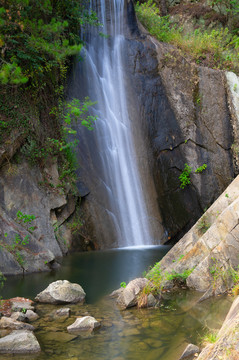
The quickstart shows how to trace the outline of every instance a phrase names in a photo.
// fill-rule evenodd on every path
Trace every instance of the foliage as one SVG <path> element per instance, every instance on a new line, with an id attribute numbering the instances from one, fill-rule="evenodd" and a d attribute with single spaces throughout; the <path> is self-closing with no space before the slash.
<path id="1" fill-rule="evenodd" d="M 190 175 L 192 171 L 192 168 L 186 163 L 183 171 L 182 172 L 179 176 L 180 184 L 180 188 L 184 189 L 187 185 L 191 184 L 191 180 Z M 202 173 L 207 167 L 207 165 L 206 164 L 202 164 L 204 165 L 198 167 L 195 171 L 195 173 Z"/>
<path id="2" fill-rule="evenodd" d="M 169 16 L 163 17 L 159 16 L 159 11 L 156 5 L 150 0 L 142 4 L 137 3 L 136 8 L 136 12 L 139 19 L 149 32 L 160 41 L 168 42 L 178 46 L 184 54 L 188 54 L 198 63 L 204 63 L 205 60 L 207 66 L 219 68 L 225 68 L 236 72 L 239 71 L 238 65 L 239 55 L 238 49 L 239 47 L 239 36 L 230 31 L 227 27 L 223 28 L 218 27 L 213 29 L 198 28 L 193 31 L 188 33 L 186 28 L 180 27 L 173 23 Z M 227 13 L 233 15 L 238 16 L 238 2 L 235 0 L 227 0 L 231 4 L 227 9 Z M 214 2 L 220 3 L 220 0 Z"/>
<path id="3" fill-rule="evenodd" d="M 232 279 L 234 284 L 237 284 L 239 281 L 239 267 L 238 265 L 237 269 L 233 269 L 231 266 L 229 269 L 229 274 Z"/>
<path id="4" fill-rule="evenodd" d="M 56 156 L 62 171 L 62 176 L 66 178 L 65 183 L 70 179 L 71 184 L 75 179 L 75 173 L 76 163 L 74 153 L 74 148 L 77 144 L 76 140 L 71 138 L 77 131 L 71 126 L 76 120 L 91 131 L 96 118 L 87 112 L 94 103 L 87 98 L 81 102 L 77 99 L 67 102 L 63 101 L 64 97 L 64 88 L 69 64 L 73 55 L 77 55 L 82 47 L 81 34 L 88 24 L 98 26 L 100 25 L 95 13 L 89 11 L 87 1 L 83 0 L 64 1 L 60 0 L 14 0 L 10 2 L 0 2 L 0 48 L 1 52 L 0 59 L 0 112 L 1 116 L 0 127 L 0 142 L 7 139 L 13 129 L 17 129 L 26 139 L 21 151 L 31 164 L 39 163 L 42 167 L 49 156 Z"/>
<path id="5" fill-rule="evenodd" d="M 204 344 L 210 343 L 212 344 L 216 342 L 218 340 L 217 333 L 216 331 L 211 331 L 207 330 L 205 334 L 201 337 L 201 343 Z"/>
<path id="6" fill-rule="evenodd" d="M 19 210 L 16 215 L 17 215 L 17 218 L 21 224 L 23 222 L 24 224 L 28 223 L 26 224 L 31 224 L 34 219 L 35 221 L 36 217 L 37 216 L 33 215 L 24 214 Z"/>
<path id="7" fill-rule="evenodd" d="M 181 260 L 182 260 L 182 259 L 184 256 L 184 254 L 181 254 L 179 258 L 176 260 L 177 259 L 172 260 L 173 263 L 178 262 Z"/>
<path id="8" fill-rule="evenodd" d="M 210 3 L 210 4 L 212 7 L 216 7 L 222 14 L 225 12 L 229 15 L 228 16 L 234 17 L 238 15 L 239 15 L 239 4 L 237 0 L 211 0 Z"/>
<path id="9" fill-rule="evenodd" d="M 159 9 L 155 3 L 153 3 L 153 0 L 149 0 L 149 1 L 141 4 L 137 2 L 135 9 L 139 19 L 152 35 L 156 37 L 160 41 L 167 42 L 171 42 L 173 38 L 173 31 L 172 33 L 173 28 L 168 15 L 163 17 L 159 16 Z"/>
<path id="10" fill-rule="evenodd" d="M 194 268 L 190 269 L 187 269 L 182 272 L 183 273 L 178 273 L 174 271 L 170 272 L 172 273 L 167 273 L 166 280 L 169 281 L 173 281 L 181 283 L 186 283 L 186 280 L 190 274 L 191 274 L 194 269 Z"/>
<path id="11" fill-rule="evenodd" d="M 146 287 L 145 292 L 148 293 L 152 292 L 154 294 L 159 294 L 162 292 L 164 284 L 164 276 L 162 271 L 160 262 L 156 263 L 154 265 L 145 276 L 149 281 L 150 279 L 150 284 Z"/>
<path id="12" fill-rule="evenodd" d="M 178 273 L 174 270 L 170 272 L 166 271 L 162 271 L 160 262 L 158 262 L 152 267 L 146 275 L 145 277 L 150 281 L 149 285 L 146 287 L 145 292 L 147 294 L 149 293 L 160 294 L 164 288 L 166 282 L 171 281 L 178 285 L 185 284 L 186 280 L 190 274 L 191 274 L 194 269 L 194 268 L 189 269 L 185 269 L 182 273 Z M 183 257 L 183 255 L 179 257 L 179 262 Z"/>
<path id="13" fill-rule="evenodd" d="M 57 77 L 59 66 L 64 64 L 65 60 L 71 56 L 78 53 L 82 47 L 81 43 L 79 33 L 83 25 L 87 23 L 97 23 L 96 15 L 87 11 L 84 1 L 36 0 L 15 0 L 8 2 L 1 2 L 0 13 L 0 31 L 1 35 L 0 40 L 1 55 L 0 62 L 0 79 L 3 84 L 7 83 L 17 85 L 28 83 L 36 88 L 40 85 L 41 88 L 47 86 L 52 82 L 52 90 L 58 81 Z"/>
<path id="14" fill-rule="evenodd" d="M 19 234 L 16 234 L 11 244 L 9 244 L 5 242 L 0 240 L 0 248 L 4 248 L 11 253 L 12 253 L 19 264 L 19 265 L 23 267 L 24 265 L 24 260 L 22 255 L 18 249 L 21 249 L 23 245 L 24 246 L 28 244 L 29 244 L 29 236 L 27 235 L 22 239 Z M 6 234 L 5 232 L 4 237 L 7 238 L 8 236 L 7 232 Z"/>
<path id="15" fill-rule="evenodd" d="M 70 222 L 67 223 L 67 227 L 71 230 L 72 234 L 79 234 L 82 229 L 83 224 L 82 215 L 82 211 L 78 203 L 77 205 L 74 214 Z"/>
<path id="16" fill-rule="evenodd" d="M 184 189 L 185 187 L 191 183 L 190 174 L 192 170 L 192 169 L 186 162 L 184 169 L 180 175 L 179 177 L 180 183 L 181 183 L 180 188 Z"/>
<path id="17" fill-rule="evenodd" d="M 234 296 L 238 296 L 239 294 L 239 284 L 237 284 L 232 288 L 232 292 Z"/>
<path id="18" fill-rule="evenodd" d="M 85 98 L 85 100 L 82 104 L 79 99 L 74 99 L 71 101 L 66 103 L 66 111 L 64 115 L 64 120 L 65 126 L 64 131 L 69 134 L 75 134 L 75 131 L 70 128 L 69 127 L 73 121 L 76 123 L 80 121 L 81 125 L 86 127 L 89 130 L 93 130 L 93 122 L 96 121 L 96 116 L 93 116 L 88 114 L 89 110 L 90 107 L 96 104 L 96 102 L 92 102 L 89 98 Z"/>
<path id="19" fill-rule="evenodd" d="M 229 269 L 229 275 L 231 278 L 234 284 L 233 289 L 232 287 L 232 292 L 235 296 L 239 295 L 239 267 L 238 265 L 236 269 L 230 268 Z"/>
<path id="20" fill-rule="evenodd" d="M 22 237 L 17 233 L 14 237 L 13 239 L 9 239 L 10 244 L 3 240 L 0 240 L 0 247 L 4 248 L 8 251 L 12 253 L 15 257 L 18 263 L 23 267 L 24 265 L 24 260 L 22 255 L 19 250 L 20 250 L 25 246 L 29 244 L 29 235 Z M 25 214 L 23 213 L 19 210 L 16 215 L 17 215 L 17 222 L 19 223 L 26 228 L 26 230 L 30 232 L 31 233 L 35 230 L 35 226 L 30 226 L 35 219 L 36 219 L 36 215 L 31 215 Z M 4 238 L 7 239 L 9 235 L 8 233 L 4 233 Z"/>
<path id="21" fill-rule="evenodd" d="M 28 231 L 31 232 L 35 230 L 35 226 L 28 226 L 31 225 L 32 221 L 36 219 L 36 217 L 37 216 L 33 215 L 24 214 L 19 210 L 16 215 L 17 215 L 17 220 L 21 225 L 25 226 Z M 24 243 L 23 245 L 25 245 Z"/>
<path id="22" fill-rule="evenodd" d="M 67 182 L 68 178 L 71 182 L 75 180 L 75 171 L 77 166 L 77 162 L 74 150 L 78 143 L 74 136 L 77 132 L 73 128 L 77 122 L 89 130 L 93 130 L 93 122 L 96 121 L 96 116 L 89 115 L 89 108 L 95 104 L 88 97 L 82 102 L 77 99 L 73 99 L 72 101 L 66 102 L 59 101 L 58 105 L 52 109 L 50 114 L 54 114 L 58 120 L 58 124 L 62 124 L 59 137 L 46 137 L 45 141 L 42 144 L 42 139 L 30 133 L 24 145 L 21 150 L 22 154 L 26 157 L 31 164 L 46 160 L 50 156 L 57 156 L 61 155 L 60 180 Z"/>
<path id="23" fill-rule="evenodd" d="M 121 282 L 120 286 L 123 288 L 126 288 L 126 282 Z"/>
<path id="24" fill-rule="evenodd" d="M 198 167 L 195 171 L 195 173 L 200 173 L 204 171 L 207 167 L 207 164 L 203 164 L 203 165 Z"/>

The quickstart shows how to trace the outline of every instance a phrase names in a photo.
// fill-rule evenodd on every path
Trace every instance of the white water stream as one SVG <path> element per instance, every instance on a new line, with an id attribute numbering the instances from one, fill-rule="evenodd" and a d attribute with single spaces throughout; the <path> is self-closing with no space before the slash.
<path id="1" fill-rule="evenodd" d="M 148 219 L 136 158 L 134 143 L 132 135 L 131 122 L 128 114 L 126 93 L 124 83 L 124 72 L 122 55 L 125 38 L 123 33 L 124 13 L 124 0 L 109 0 L 106 7 L 106 0 L 102 0 L 98 7 L 97 14 L 103 26 L 102 32 L 109 35 L 109 38 L 101 38 L 93 28 L 87 35 L 86 46 L 83 53 L 84 60 L 81 64 L 83 76 L 84 90 L 91 100 L 97 102 L 92 113 L 98 117 L 93 132 L 96 139 L 96 148 L 99 165 L 102 170 L 101 179 L 106 190 L 107 204 L 107 215 L 110 216 L 116 230 L 118 247 L 140 245 L 148 245 L 153 243 L 150 234 Z"/>

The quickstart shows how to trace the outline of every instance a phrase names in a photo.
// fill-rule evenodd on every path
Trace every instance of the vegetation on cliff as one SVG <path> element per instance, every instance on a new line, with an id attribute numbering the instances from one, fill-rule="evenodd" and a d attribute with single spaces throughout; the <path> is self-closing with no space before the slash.
<path id="1" fill-rule="evenodd" d="M 24 139 L 23 143 L 22 152 L 31 162 L 42 162 L 49 156 L 61 155 L 60 159 L 65 176 L 73 173 L 74 163 L 71 150 L 74 140 L 67 144 L 65 140 L 68 134 L 74 134 L 71 125 L 72 118 L 81 120 L 82 125 L 91 129 L 94 119 L 88 115 L 88 107 L 93 104 L 88 98 L 83 104 L 78 101 L 74 101 L 66 106 L 64 102 L 64 91 L 67 72 L 72 56 L 79 54 L 82 44 L 80 33 L 84 31 L 84 27 L 88 24 L 98 24 L 96 14 L 88 12 L 85 1 L 31 0 L 0 1 L 0 4 L 0 90 L 1 95 L 0 106 L 0 143 L 4 144 L 9 138 L 13 129 L 17 129 Z"/>
<path id="2" fill-rule="evenodd" d="M 193 60 L 198 64 L 214 68 L 231 70 L 239 74 L 239 5 L 237 1 L 229 0 L 217 0 L 206 2 L 201 0 L 195 1 L 182 1 L 178 4 L 174 6 L 174 2 L 158 1 L 150 0 L 146 2 L 137 3 L 136 8 L 136 12 L 139 19 L 149 32 L 160 41 L 167 42 L 177 46 L 182 51 L 183 55 L 190 55 Z"/>
<path id="3" fill-rule="evenodd" d="M 0 257 L 9 254 L 10 261 L 6 260 L 6 264 L 1 261 L 1 270 L 4 274 L 25 271 L 44 271 L 50 269 L 55 257 L 67 253 L 71 238 L 64 238 L 63 222 L 71 221 L 70 217 L 74 212 L 80 196 L 76 189 L 76 163 L 73 149 L 77 142 L 73 123 L 77 122 L 91 130 L 96 119 L 87 112 L 93 102 L 87 98 L 83 101 L 76 99 L 66 99 L 67 75 L 74 57 L 78 56 L 83 45 L 82 34 L 88 25 L 99 26 L 96 13 L 89 11 L 88 0 L 14 0 L 10 1 L 0 0 L 0 163 L 1 179 L 0 183 L 1 193 L 7 193 L 11 198 L 11 189 L 4 186 L 13 182 L 14 199 L 8 207 L 3 196 L 0 205 Z M 38 218 L 34 235 L 32 227 L 24 228 L 19 222 L 19 213 Z M 58 225 L 57 217 L 65 206 L 66 212 Z M 32 259 L 36 259 L 39 254 L 40 258 L 38 265 L 36 260 L 31 268 Z M 0 288 L 5 280 L 0 271 Z M 33 190 L 34 196 L 29 200 L 28 196 Z M 70 202 L 70 211 L 66 210 Z"/>

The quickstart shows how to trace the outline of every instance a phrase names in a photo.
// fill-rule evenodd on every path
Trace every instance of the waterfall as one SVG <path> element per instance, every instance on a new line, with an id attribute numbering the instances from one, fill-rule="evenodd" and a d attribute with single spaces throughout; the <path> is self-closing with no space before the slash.
<path id="1" fill-rule="evenodd" d="M 92 114 L 97 116 L 93 131 L 89 133 L 81 128 L 79 155 L 81 159 L 81 169 L 83 178 L 87 172 L 86 182 L 92 181 L 96 189 L 93 196 L 101 206 L 95 220 L 99 237 L 106 235 L 99 232 L 103 221 L 107 222 L 103 232 L 109 232 L 108 237 L 112 239 L 109 247 L 118 247 L 153 244 L 153 240 L 150 234 L 150 226 L 142 187 L 139 173 L 131 123 L 127 107 L 127 102 L 124 78 L 124 65 L 123 58 L 125 37 L 124 36 L 124 0 L 101 0 L 97 7 L 97 14 L 103 26 L 102 32 L 108 37 L 100 37 L 96 29 L 91 29 L 86 35 L 86 45 L 82 53 L 83 61 L 78 64 L 74 74 L 73 96 L 87 96 L 97 103 L 93 106 Z M 97 176 L 97 181 L 92 178 Z"/>

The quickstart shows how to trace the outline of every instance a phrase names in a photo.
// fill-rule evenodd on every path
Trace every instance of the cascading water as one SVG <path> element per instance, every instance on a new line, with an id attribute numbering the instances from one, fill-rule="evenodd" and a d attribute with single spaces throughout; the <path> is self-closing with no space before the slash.
<path id="1" fill-rule="evenodd" d="M 140 245 L 148 245 L 153 243 L 150 233 L 150 227 L 136 159 L 134 143 L 129 115 L 127 108 L 127 101 L 124 80 L 124 73 L 122 56 L 124 49 L 124 0 L 109 0 L 106 5 L 106 0 L 101 0 L 96 9 L 98 17 L 103 26 L 102 32 L 110 37 L 100 37 L 95 29 L 91 29 L 86 36 L 86 45 L 81 57 L 85 59 L 79 64 L 75 74 L 73 96 L 89 96 L 91 100 L 97 102 L 91 112 L 98 118 L 95 124 L 95 128 L 90 134 L 81 129 L 79 153 L 85 164 L 81 167 L 88 170 L 88 179 L 95 177 L 89 169 L 94 169 L 98 179 L 95 194 L 102 208 L 100 217 L 95 216 L 98 228 L 102 225 L 98 224 L 107 218 L 106 232 L 108 231 L 112 241 L 109 247 L 118 247 Z M 88 141 L 82 142 L 83 137 Z"/>

